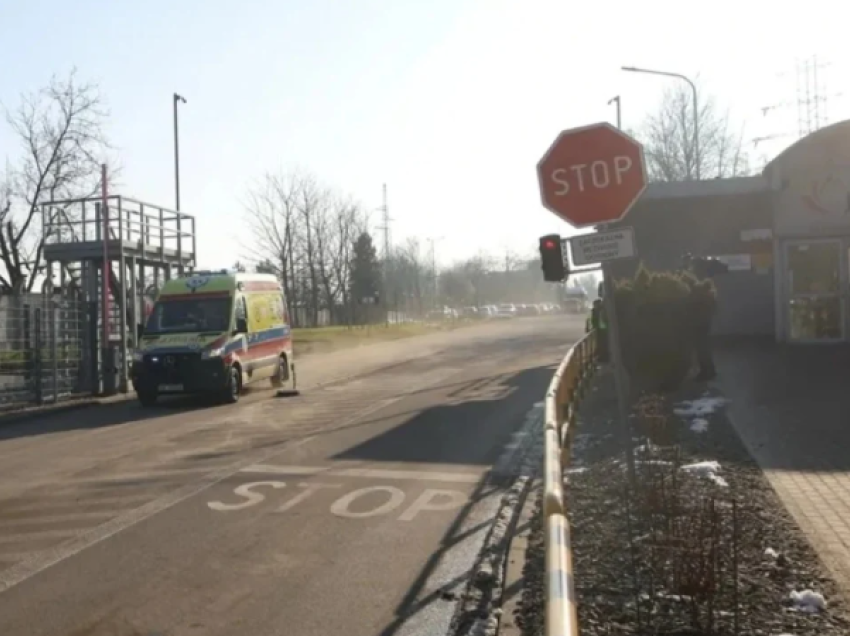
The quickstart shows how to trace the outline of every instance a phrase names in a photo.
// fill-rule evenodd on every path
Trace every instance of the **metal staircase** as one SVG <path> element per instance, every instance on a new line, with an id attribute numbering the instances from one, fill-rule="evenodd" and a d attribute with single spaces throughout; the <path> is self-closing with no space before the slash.
<path id="1" fill-rule="evenodd" d="M 89 308 L 88 346 L 98 367 L 93 373 L 101 393 L 110 393 L 114 382 L 120 391 L 128 390 L 129 353 L 137 344 L 137 328 L 144 319 L 144 301 L 151 274 L 156 288 L 175 273 L 179 275 L 195 265 L 196 251 L 195 220 L 192 216 L 118 195 L 106 197 L 47 202 L 41 206 L 47 279 L 54 285 L 73 290 Z M 118 351 L 115 377 L 106 353 L 111 347 Z M 109 303 L 107 335 L 105 339 L 102 312 L 104 301 Z M 107 278 L 107 293 L 104 299 L 103 286 L 104 271 Z"/>

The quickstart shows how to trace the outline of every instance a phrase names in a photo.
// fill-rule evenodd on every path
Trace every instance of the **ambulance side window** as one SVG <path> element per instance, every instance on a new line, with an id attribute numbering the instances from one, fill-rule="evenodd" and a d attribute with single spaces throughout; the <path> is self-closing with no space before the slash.
<path id="1" fill-rule="evenodd" d="M 248 320 L 245 296 L 241 295 L 237 297 L 235 311 L 236 326 L 241 322 L 247 325 L 247 318 Z"/>

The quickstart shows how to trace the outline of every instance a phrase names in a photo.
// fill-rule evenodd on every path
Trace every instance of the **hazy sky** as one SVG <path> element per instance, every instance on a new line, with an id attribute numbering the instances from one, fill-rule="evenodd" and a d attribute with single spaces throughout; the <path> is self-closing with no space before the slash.
<path id="1" fill-rule="evenodd" d="M 485 250 L 503 258 L 506 250 L 530 254 L 540 234 L 570 229 L 540 207 L 534 164 L 560 129 L 614 118 L 608 99 L 622 95 L 624 126 L 637 127 L 673 80 L 620 72 L 621 65 L 634 65 L 700 76 L 702 91 L 715 97 L 750 138 L 778 133 L 792 135 L 757 147 L 772 155 L 792 140 L 797 127 L 795 57 L 816 55 L 832 65 L 822 70 L 830 121 L 849 116 L 840 93 L 849 91 L 846 30 L 839 1 L 811 0 L 797 7 L 753 0 L 699 4 L 654 0 L 595 3 L 545 0 L 255 0 L 226 3 L 221 0 L 111 0 L 0 0 L 0 101 L 13 107 L 20 92 L 39 88 L 52 75 L 77 67 L 81 78 L 99 81 L 111 109 L 110 133 L 124 162 L 122 194 L 166 205 L 173 205 L 172 92 L 184 94 L 189 102 L 181 107 L 182 208 L 198 217 L 200 266 L 226 266 L 250 253 L 241 202 L 249 185 L 265 173 L 300 166 L 350 193 L 372 210 L 380 205 L 382 182 L 388 185 L 394 238 L 439 236 L 438 260 L 444 264 Z M 13 159 L 16 152 L 7 130 L 0 128 L 0 150 Z M 788 101 L 788 106 L 764 118 L 759 109 Z"/>

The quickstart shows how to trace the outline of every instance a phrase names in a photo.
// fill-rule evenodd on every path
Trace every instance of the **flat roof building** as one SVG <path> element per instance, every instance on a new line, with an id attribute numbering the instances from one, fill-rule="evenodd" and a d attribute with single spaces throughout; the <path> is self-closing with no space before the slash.
<path id="1" fill-rule="evenodd" d="M 720 304 L 713 331 L 719 335 L 770 335 L 780 342 L 831 342 L 850 341 L 850 120 L 825 127 L 791 145 L 767 165 L 761 175 L 726 179 L 651 184 L 621 225 L 634 227 L 639 259 L 652 269 L 669 270 L 681 267 L 683 253 L 718 257 L 729 265 L 730 272 L 716 278 Z M 637 268 L 637 260 L 615 263 L 616 275 L 629 275 Z"/>

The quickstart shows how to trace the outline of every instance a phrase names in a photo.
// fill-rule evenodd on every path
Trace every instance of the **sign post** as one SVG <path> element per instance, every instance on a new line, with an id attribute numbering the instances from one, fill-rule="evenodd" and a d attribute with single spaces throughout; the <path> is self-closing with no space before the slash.
<path id="1" fill-rule="evenodd" d="M 561 132 L 537 165 L 542 204 L 549 210 L 576 228 L 595 227 L 603 231 L 571 239 L 571 250 L 575 264 L 596 262 L 603 262 L 604 303 L 609 330 L 611 353 L 618 399 L 618 410 L 630 481 L 634 484 L 636 478 L 632 438 L 628 415 L 629 408 L 627 383 L 623 363 L 611 260 L 636 256 L 633 232 L 630 228 L 608 229 L 608 225 L 622 220 L 646 188 L 646 171 L 642 145 L 607 122 Z"/>

